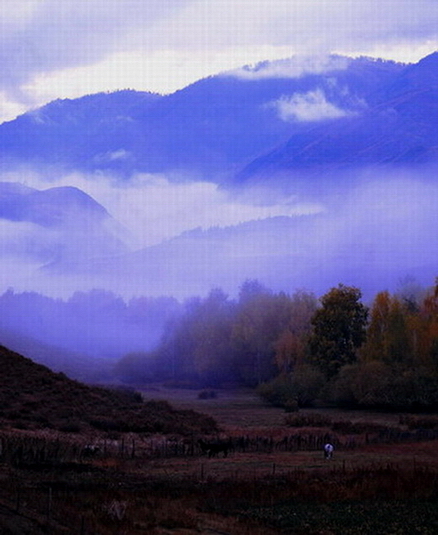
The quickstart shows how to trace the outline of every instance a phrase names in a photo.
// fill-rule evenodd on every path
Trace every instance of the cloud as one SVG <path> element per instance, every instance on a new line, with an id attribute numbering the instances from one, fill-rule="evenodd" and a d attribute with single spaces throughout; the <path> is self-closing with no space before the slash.
<path id="1" fill-rule="evenodd" d="M 250 48 L 243 47 L 216 51 L 200 50 L 196 51 L 167 49 L 145 52 L 141 50 L 118 52 L 113 53 L 96 64 L 70 67 L 47 74 L 38 75 L 22 86 L 23 91 L 39 102 L 47 102 L 56 98 L 76 98 L 101 91 L 115 91 L 125 87 L 161 93 L 173 92 L 207 76 L 259 60 L 261 57 L 269 60 L 277 58 L 280 52 L 278 47 L 272 47 L 267 44 Z M 287 55 L 291 51 L 284 46 L 280 54 Z"/>
<path id="2" fill-rule="evenodd" d="M 290 192 L 296 187 L 290 183 L 281 190 L 265 184 L 231 193 L 205 182 L 171 182 L 163 175 L 138 175 L 128 184 L 111 183 L 109 178 L 76 174 L 50 182 L 35 174 L 1 177 L 9 180 L 26 179 L 28 185 L 44 188 L 56 185 L 73 184 L 85 190 L 101 203 L 136 236 L 135 248 L 156 244 L 192 228 L 231 225 L 278 215 L 296 216 L 293 220 L 273 219 L 245 225 L 236 231 L 192 232 L 158 249 L 158 256 L 154 256 L 155 247 L 144 256 L 138 252 L 130 257 L 133 263 L 110 264 L 106 272 L 104 258 L 96 271 L 79 271 L 69 275 L 40 271 L 37 279 L 32 275 L 33 259 L 45 251 L 33 249 L 48 245 L 50 250 L 59 237 L 55 234 L 46 235 L 42 229 L 26 223 L 0 222 L 0 249 L 5 255 L 0 266 L 0 287 L 43 291 L 51 295 L 69 295 L 79 288 L 103 287 L 124 295 L 173 293 L 179 297 L 206 291 L 219 284 L 228 292 L 235 292 L 244 278 L 259 278 L 269 286 L 288 291 L 302 286 L 322 294 L 340 282 L 360 287 L 369 299 L 378 291 L 395 289 L 401 277 L 412 275 L 422 284 L 431 284 L 435 276 L 438 253 L 435 226 L 438 187 L 434 180 L 435 174 L 422 171 L 421 175 L 387 167 L 348 172 L 348 181 L 339 176 L 335 182 L 308 185 L 298 197 Z M 71 246 L 75 259 L 83 254 L 84 236 L 82 232 Z M 169 259 L 162 271 L 155 263 L 137 262 L 139 258 Z M 221 237 L 231 237 L 231 242 L 221 241 Z M 23 261 L 16 261 L 24 253 Z"/>
<path id="3" fill-rule="evenodd" d="M 0 219 L 0 247 L 2 254 L 2 258 L 7 257 L 19 257 L 23 261 L 38 264 L 38 260 L 43 261 L 49 259 L 50 249 L 53 244 L 55 232 L 42 228 L 34 223 L 18 221 L 11 221 Z"/>
<path id="4" fill-rule="evenodd" d="M 221 189 L 214 183 L 189 181 L 177 183 L 169 181 L 165 176 L 140 174 L 135 176 L 127 183 L 121 184 L 103 176 L 86 176 L 76 173 L 64 176 L 48 182 L 45 178 L 36 173 L 27 173 L 23 171 L 18 174 L 11 173 L 2 177 L 4 181 L 25 181 L 26 185 L 40 189 L 64 185 L 75 186 L 83 190 L 104 206 L 114 218 L 130 232 L 125 237 L 133 249 L 155 244 L 178 235 L 187 230 L 199 227 L 205 229 L 215 226 L 230 226 L 247 221 L 280 215 L 295 216 L 320 212 L 324 208 L 317 202 L 305 202 L 295 196 L 281 194 L 272 191 L 269 196 L 257 190 L 249 190 L 239 196 Z"/>
<path id="5" fill-rule="evenodd" d="M 290 96 L 284 96 L 270 105 L 276 109 L 279 117 L 286 122 L 296 121 L 301 122 L 313 122 L 342 117 L 350 115 L 352 113 L 342 109 L 329 102 L 326 98 L 325 93 L 319 89 L 303 93 L 296 93 Z"/>
<path id="6" fill-rule="evenodd" d="M 359 2 L 355 0 L 338 0 L 332 3 L 325 0 L 296 0 L 287 2 L 283 0 L 233 0 L 219 2 L 198 0 L 187 3 L 183 9 L 165 21 L 161 21 L 152 30 L 153 38 L 164 40 L 170 48 L 217 48 L 242 45 L 249 46 L 262 42 L 277 46 L 288 45 L 295 52 L 326 52 L 337 49 L 368 46 L 370 43 L 409 40 L 437 39 L 438 6 L 434 0 L 394 0 Z"/>
<path id="7" fill-rule="evenodd" d="M 295 56 L 291 58 L 270 62 L 264 61 L 255 65 L 247 65 L 231 71 L 222 74 L 225 76 L 232 76 L 241 79 L 248 79 L 252 80 L 270 78 L 297 78 L 309 74 L 320 74 L 332 71 L 343 70 L 347 69 L 351 61 L 347 57 L 324 55 L 317 55 L 313 56 Z"/>
<path id="8" fill-rule="evenodd" d="M 132 49 L 138 40 L 138 36 L 149 28 L 161 17 L 167 16 L 170 10 L 175 11 L 185 3 L 173 0 L 143 2 L 138 0 L 88 0 L 82 3 L 75 0 L 64 0 L 60 2 L 56 0 L 19 0 L 15 2 L 2 3 L 1 16 L 3 32 L 0 39 L 0 64 L 3 72 L 1 84 L 6 90 L 17 93 L 22 84 L 29 81 L 36 75 L 82 65 L 96 63 L 112 53 Z"/>
<path id="9" fill-rule="evenodd" d="M 99 183 L 85 179 L 79 175 L 65 177 L 65 183 L 72 183 L 88 192 L 108 209 L 111 214 L 136 236 L 136 246 L 141 247 L 154 244 L 177 235 L 187 230 L 199 227 L 205 229 L 215 226 L 228 226 L 251 220 L 279 215 L 297 215 L 319 212 L 322 208 L 318 203 L 302 203 L 295 197 L 273 197 L 269 203 L 261 204 L 249 193 L 245 197 L 237 198 L 221 189 L 215 184 L 207 182 L 192 182 L 172 183 L 165 176 L 155 175 L 138 175 L 132 179 L 128 185 L 109 186 L 104 180 Z"/>
<path id="10" fill-rule="evenodd" d="M 305 54 L 338 52 L 350 54 L 399 55 L 416 60 L 438 47 L 438 3 L 434 0 L 394 0 L 359 2 L 355 0 L 296 0 L 287 2 L 283 0 L 224 0 L 220 2 L 213 0 L 91 0 L 79 2 L 75 0 L 4 0 L 0 7 L 0 89 L 5 95 L 8 114 L 12 116 L 18 103 L 27 108 L 41 104 L 41 98 L 52 99 L 61 96 L 72 96 L 72 84 L 76 93 L 129 87 L 143 89 L 171 91 L 202 76 L 236 67 L 241 64 L 265 59 L 287 57 L 297 53 Z"/>

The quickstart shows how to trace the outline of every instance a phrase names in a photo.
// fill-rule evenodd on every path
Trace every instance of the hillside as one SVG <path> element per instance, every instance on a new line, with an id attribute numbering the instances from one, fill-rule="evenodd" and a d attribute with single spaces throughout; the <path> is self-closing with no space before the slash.
<path id="1" fill-rule="evenodd" d="M 404 166 L 436 163 L 438 154 L 438 139 L 436 127 L 438 119 L 438 80 L 436 74 L 438 70 L 438 52 L 425 58 L 416 64 L 407 66 L 390 83 L 375 94 L 359 113 L 315 123 L 313 127 L 305 132 L 296 132 L 284 143 L 250 163 L 238 176 L 238 181 L 255 180 L 272 180 L 272 176 L 287 176 L 291 178 L 304 173 L 314 176 L 328 175 L 337 176 L 342 170 L 363 168 L 367 166 L 390 165 L 400 168 Z"/>
<path id="2" fill-rule="evenodd" d="M 4 428 L 37 429 L 46 428 L 69 432 L 82 432 L 97 431 L 187 434 L 197 432 L 202 433 L 216 431 L 216 426 L 212 418 L 190 411 L 176 411 L 166 402 L 143 402 L 137 393 L 93 387 L 71 380 L 63 374 L 56 374 L 49 369 L 5 348 L 0 345 L 0 368 L 2 372 L 0 376 L 0 425 Z"/>
<path id="3" fill-rule="evenodd" d="M 308 288 L 322 295 L 327 289 L 342 282 L 360 287 L 366 299 L 370 299 L 383 288 L 391 288 L 406 276 L 411 275 L 422 284 L 429 285 L 436 273 L 436 264 L 433 260 L 438 255 L 438 247 L 430 222 L 435 213 L 435 188 L 417 189 L 416 185 L 409 182 L 404 183 L 404 191 L 400 193 L 398 183 L 369 184 L 349 195 L 344 193 L 343 200 L 323 212 L 293 217 L 281 216 L 251 221 L 224 228 L 194 229 L 169 240 L 128 254 L 72 264 L 52 264 L 37 274 L 58 285 L 67 275 L 74 280 L 85 279 L 123 293 L 139 291 L 146 295 L 169 294 L 181 299 L 189 295 L 206 295 L 212 287 L 220 287 L 232 295 L 246 278 L 258 279 L 274 290 Z M 393 198 L 399 203 L 392 208 Z M 400 210 L 408 202 L 409 209 Z M 35 278 L 37 284 L 44 284 Z"/>
<path id="4" fill-rule="evenodd" d="M 32 188 L 16 182 L 0 182 L 0 244 L 2 255 L 32 264 L 48 263 L 62 259 L 76 260 L 125 252 L 129 249 L 124 242 L 127 232 L 118 222 L 114 220 L 104 207 L 83 191 L 75 187 L 68 186 L 54 187 L 42 190 Z"/>
<path id="5" fill-rule="evenodd" d="M 36 338 L 28 335 L 20 322 L 16 320 L 17 330 L 5 328 L 3 324 L 0 327 L 0 339 L 2 343 L 12 351 L 24 355 L 36 363 L 42 364 L 57 372 L 62 371 L 70 377 L 80 381 L 91 382 L 98 382 L 104 380 L 109 376 L 113 365 L 112 361 L 96 358 L 92 358 L 88 355 L 82 354 L 78 351 L 72 351 L 64 347 L 55 346 L 42 342 Z"/>
<path id="6" fill-rule="evenodd" d="M 296 120 L 285 110 L 294 96 L 306 100 L 306 95 L 319 94 L 322 107 L 337 110 L 340 116 L 353 114 L 359 116 L 364 107 L 376 104 L 385 88 L 393 84 L 404 65 L 386 61 L 376 61 L 366 58 L 353 59 L 339 56 L 331 56 L 323 59 L 293 58 L 287 60 L 263 63 L 253 68 L 244 68 L 208 77 L 170 95 L 162 96 L 126 91 L 110 94 L 91 95 L 75 100 L 59 100 L 0 125 L 0 158 L 5 168 L 22 163 L 40 168 L 102 172 L 127 178 L 138 172 L 167 173 L 177 177 L 200 178 L 222 182 L 233 179 L 235 172 L 254 159 L 286 141 L 291 135 L 304 135 L 313 125 L 313 120 Z"/>

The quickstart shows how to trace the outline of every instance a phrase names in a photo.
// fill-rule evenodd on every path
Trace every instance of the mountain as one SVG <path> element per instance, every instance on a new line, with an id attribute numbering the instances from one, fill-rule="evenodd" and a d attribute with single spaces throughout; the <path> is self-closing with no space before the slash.
<path id="1" fill-rule="evenodd" d="M 9 427 L 17 427 L 21 429 L 35 429 L 48 428 L 63 431 L 78 432 L 90 430 L 109 431 L 122 431 L 190 434 L 194 432 L 216 432 L 216 425 L 211 418 L 191 411 L 176 411 L 164 402 L 141 402 L 141 396 L 129 392 L 92 387 L 68 378 L 63 374 L 56 374 L 46 367 L 36 363 L 0 345 L 0 367 L 2 371 L 0 378 L 0 420 L 2 428 Z"/>
<path id="2" fill-rule="evenodd" d="M 8 273 L 19 255 L 32 264 L 32 273 L 23 273 L 24 287 L 70 294 L 78 289 L 105 288 L 125 295 L 170 294 L 182 297 L 221 285 L 234 290 L 246 277 L 259 278 L 277 288 L 304 285 L 318 290 L 342 279 L 374 287 L 410 273 L 421 273 L 423 280 L 431 276 L 435 257 L 435 237 L 430 233 L 436 182 L 423 165 L 437 165 L 438 125 L 438 54 L 433 54 L 414 64 L 406 65 L 388 61 L 334 56 L 323 58 L 295 58 L 249 66 L 206 78 L 168 96 L 128 91 L 56 101 L 0 126 L 0 156 L 4 169 L 18 162 L 47 169 L 90 171 L 89 180 L 109 174 L 117 185 L 139 173 L 164 173 L 169 182 L 208 180 L 227 187 L 231 197 L 235 191 L 232 187 L 260 183 L 276 195 L 297 196 L 297 202 L 318 201 L 322 213 L 308 216 L 250 221 L 232 227 L 190 231 L 150 247 L 132 253 L 125 245 L 122 230 L 103 207 L 77 188 L 59 187 L 41 191 L 17 184 L 0 184 L 1 249 Z M 400 176 L 419 165 L 421 171 L 400 186 L 391 183 L 391 175 Z M 375 201 L 366 188 L 375 182 L 384 184 L 372 193 L 382 199 L 380 206 L 367 210 Z M 409 212 L 414 199 L 428 208 Z M 412 196 L 400 196 L 400 187 Z M 145 211 L 149 204 L 145 187 Z"/>
<path id="3" fill-rule="evenodd" d="M 353 59 L 337 56 L 317 59 L 295 58 L 274 62 L 267 62 L 206 78 L 170 95 L 164 96 L 128 91 L 87 96 L 80 99 L 56 101 L 0 125 L 0 161 L 5 170 L 23 164 L 43 169 L 48 173 L 70 170 L 115 174 L 125 179 L 138 172 L 163 173 L 179 179 L 204 179 L 222 182 L 232 180 L 236 172 L 256 158 L 284 142 L 293 135 L 306 135 L 316 119 L 315 115 L 307 116 L 305 107 L 314 100 L 322 117 L 360 116 L 364 108 L 375 106 L 384 88 L 393 84 L 406 66 L 392 62 L 376 61 L 365 58 Z M 292 108 L 297 98 L 299 110 L 296 121 Z"/>
<path id="4" fill-rule="evenodd" d="M 32 263 L 41 264 L 63 259 L 78 260 L 93 257 L 126 252 L 127 248 L 123 240 L 124 229 L 109 215 L 105 208 L 78 188 L 67 186 L 38 190 L 18 183 L 0 182 L 0 230 L 1 257 L 16 258 Z"/>
<path id="5" fill-rule="evenodd" d="M 301 173 L 310 176 L 329 174 L 333 176 L 349 169 L 355 169 L 371 166 L 391 165 L 397 167 L 438 163 L 438 132 L 436 126 L 438 122 L 438 52 L 425 58 L 415 65 L 410 65 L 401 70 L 388 85 L 380 89 L 359 113 L 322 121 L 306 131 L 294 133 L 286 142 L 256 159 L 239 173 L 238 181 L 264 180 L 282 176 L 292 179 Z"/>
<path id="6" fill-rule="evenodd" d="M 174 296 L 180 300 L 219 287 L 234 297 L 245 279 L 257 279 L 270 288 L 290 292 L 302 287 L 320 295 L 340 282 L 360 287 L 368 301 L 380 290 L 394 291 L 406 277 L 414 277 L 422 286 L 429 286 L 437 275 L 438 243 L 436 237 L 438 117 L 438 53 L 411 65 L 363 58 L 295 58 L 249 66 L 206 78 L 168 96 L 131 91 L 92 95 L 74 100 L 58 100 L 0 126 L 0 164 L 3 172 L 17 177 L 16 182 L 0 182 L 0 289 L 14 288 L 0 300 L 1 332 L 14 349 L 43 357 L 48 364 L 59 348 L 67 356 L 62 369 L 81 368 L 79 354 L 116 359 L 127 352 L 150 351 L 160 337 L 165 324 L 178 307 L 171 303 L 151 306 L 140 302 L 143 296 Z M 150 243 L 158 236 L 167 236 L 161 242 L 135 251 L 128 247 L 129 235 L 101 204 L 76 187 L 61 186 L 37 189 L 17 182 L 30 170 L 48 185 L 65 184 L 68 176 L 92 183 L 100 199 L 109 198 L 141 243 Z M 64 307 L 52 301 L 60 297 L 71 299 Z M 211 221 L 222 221 L 222 226 L 207 228 Z M 140 299 L 132 308 L 131 297 Z"/>
<path id="7" fill-rule="evenodd" d="M 78 188 L 68 186 L 52 188 L 42 191 L 31 188 L 19 183 L 0 182 L 0 218 L 15 221 L 27 221 L 45 227 L 66 227 L 74 221 L 79 225 L 89 225 L 95 221 L 100 221 L 110 217 L 106 210 L 93 199 Z"/>
<path id="8" fill-rule="evenodd" d="M 14 120 L 0 125 L 2 132 L 0 136 L 1 156 L 3 168 L 13 168 L 24 165 L 42 168 L 47 172 L 53 167 L 55 177 L 60 169 L 85 169 L 98 168 L 107 164 L 111 169 L 118 170 L 119 163 L 130 157 L 123 147 L 131 142 L 134 146 L 142 135 L 134 118 L 137 108 L 145 110 L 162 97 L 156 94 L 126 90 L 112 93 L 100 93 L 79 98 L 58 100 L 24 114 Z"/>

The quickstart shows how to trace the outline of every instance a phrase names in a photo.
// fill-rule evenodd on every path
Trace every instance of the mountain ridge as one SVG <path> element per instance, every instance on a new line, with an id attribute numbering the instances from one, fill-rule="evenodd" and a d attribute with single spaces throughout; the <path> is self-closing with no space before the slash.
<path id="1" fill-rule="evenodd" d="M 336 109 L 359 112 L 370 99 L 371 105 L 407 66 L 388 61 L 377 61 L 366 58 L 330 58 L 300 67 L 302 59 L 285 62 L 271 62 L 255 71 L 247 71 L 243 79 L 237 70 L 202 79 L 174 93 L 164 96 L 127 92 L 93 95 L 70 101 L 56 101 L 0 126 L 0 158 L 5 168 L 25 159 L 30 164 L 47 168 L 107 173 L 125 180 L 137 173 L 165 173 L 170 177 L 190 179 L 199 178 L 222 182 L 235 182 L 235 173 L 263 154 L 287 141 L 292 134 L 305 134 L 313 125 L 305 121 L 290 120 L 284 110 L 291 109 L 294 97 L 301 106 L 309 105 L 308 98 L 316 98 L 315 105 L 324 111 Z M 259 76 L 263 70 L 275 70 L 275 76 Z"/>
<path id="2" fill-rule="evenodd" d="M 29 261 L 44 263 L 63 258 L 74 258 L 81 259 L 95 255 L 99 256 L 126 252 L 128 247 L 120 237 L 125 230 L 115 221 L 104 207 L 79 188 L 71 186 L 60 186 L 41 190 L 17 183 L 0 182 L 0 224 L 7 230 L 1 235 L 0 243 L 3 248 L 3 254 L 16 254 Z"/>

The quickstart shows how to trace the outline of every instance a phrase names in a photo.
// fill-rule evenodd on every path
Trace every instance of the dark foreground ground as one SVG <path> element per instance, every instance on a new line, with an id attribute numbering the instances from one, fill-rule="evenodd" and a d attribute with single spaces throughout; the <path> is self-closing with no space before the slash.
<path id="1" fill-rule="evenodd" d="M 1 431 L 0 498 L 0 534 L 81 534 L 85 535 L 128 534 L 196 534 L 267 535 L 278 533 L 305 535 L 438 534 L 438 440 L 434 438 L 434 417 L 428 416 L 428 430 L 417 427 L 418 415 L 408 420 L 396 414 L 362 413 L 321 410 L 307 410 L 291 415 L 264 405 L 250 392 L 219 392 L 215 398 L 200 400 L 196 391 L 174 391 L 151 386 L 143 395 L 156 399 L 170 398 L 177 408 L 202 411 L 216 418 L 221 427 L 220 433 L 203 439 L 229 441 L 233 447 L 225 458 L 223 453 L 210 457 L 200 450 L 197 436 L 106 433 L 87 436 L 47 431 Z M 320 446 L 328 437 L 336 444 L 334 459 L 327 461 L 323 458 Z M 100 449 L 92 455 L 83 448 L 90 442 Z"/>

